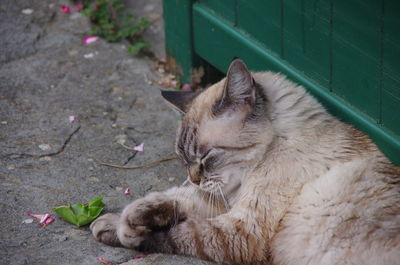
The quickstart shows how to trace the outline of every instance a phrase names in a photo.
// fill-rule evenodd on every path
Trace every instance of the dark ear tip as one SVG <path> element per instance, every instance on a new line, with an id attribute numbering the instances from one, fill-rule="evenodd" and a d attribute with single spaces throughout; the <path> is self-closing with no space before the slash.
<path id="1" fill-rule="evenodd" d="M 160 89 L 161 95 L 163 98 L 169 101 L 176 95 L 177 91 L 173 91 L 165 90 Z"/>
<path id="2" fill-rule="evenodd" d="M 247 67 L 243 60 L 242 60 L 238 58 L 236 59 L 234 59 L 231 63 L 229 69 L 234 69 L 247 70 Z"/>
<path id="3" fill-rule="evenodd" d="M 234 58 L 231 63 L 231 64 L 238 63 L 244 64 L 243 60 L 239 58 Z"/>
<path id="4" fill-rule="evenodd" d="M 185 112 L 192 101 L 198 94 L 197 92 L 183 91 L 179 91 L 161 90 L 161 94 L 164 99 L 168 102 L 172 104 L 172 106 L 184 113 Z"/>

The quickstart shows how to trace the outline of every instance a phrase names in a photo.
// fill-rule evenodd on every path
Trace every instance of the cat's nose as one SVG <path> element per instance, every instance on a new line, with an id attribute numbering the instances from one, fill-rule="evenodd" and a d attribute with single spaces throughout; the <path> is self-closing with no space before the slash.
<path id="1" fill-rule="evenodd" d="M 191 167 L 189 170 L 189 177 L 192 183 L 198 185 L 200 185 L 202 178 L 201 174 L 198 173 L 200 173 L 198 169 L 194 167 Z"/>
<path id="2" fill-rule="evenodd" d="M 192 182 L 193 183 L 197 185 L 200 185 L 201 181 L 201 177 L 197 176 L 192 177 L 191 175 L 190 178 Z"/>

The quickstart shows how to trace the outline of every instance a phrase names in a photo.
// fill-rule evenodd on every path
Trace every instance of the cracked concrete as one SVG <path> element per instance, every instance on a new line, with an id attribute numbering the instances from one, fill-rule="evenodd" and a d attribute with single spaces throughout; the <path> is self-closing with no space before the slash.
<path id="1" fill-rule="evenodd" d="M 121 248 L 111 248 L 96 242 L 91 235 L 88 227 L 77 228 L 59 219 L 47 227 L 41 227 L 34 223 L 24 223 L 26 212 L 55 214 L 51 208 L 70 203 L 85 202 L 94 196 L 103 196 L 106 204 L 105 212 L 118 212 L 133 199 L 141 197 L 151 190 L 160 191 L 183 182 L 186 173 L 176 159 L 150 167 L 131 170 L 106 167 L 99 163 L 106 162 L 131 166 L 145 163 L 172 155 L 176 128 L 180 117 L 163 104 L 159 91 L 161 87 L 148 83 L 148 79 L 157 79 L 157 74 L 152 69 L 154 64 L 150 59 L 134 57 L 127 54 L 125 44 L 110 44 L 101 40 L 85 47 L 81 41 L 90 27 L 87 19 L 77 14 L 63 14 L 58 11 L 62 1 L 20 0 L 0 2 L 0 131 L 0 217 L 1 223 L 0 264 L 16 265 L 27 264 L 100 264 L 95 256 L 101 257 L 114 265 L 129 261 L 129 264 L 207 264 L 202 261 L 192 258 L 154 254 L 140 260 L 130 260 L 135 251 Z M 148 39 L 155 41 L 156 55 L 163 55 L 162 35 L 157 35 L 163 19 L 157 18 Z M 161 17 L 161 0 L 151 0 L 143 8 Z M 137 153 L 122 147 L 121 142 L 129 146 L 145 142 L 145 152 Z M 71 124 L 67 118 L 75 114 L 79 119 Z M 127 197 L 123 192 L 125 187 L 130 187 L 132 195 Z M 33 14 L 23 14 L 22 9 L 32 8 Z M 85 58 L 89 53 L 93 57 Z"/>

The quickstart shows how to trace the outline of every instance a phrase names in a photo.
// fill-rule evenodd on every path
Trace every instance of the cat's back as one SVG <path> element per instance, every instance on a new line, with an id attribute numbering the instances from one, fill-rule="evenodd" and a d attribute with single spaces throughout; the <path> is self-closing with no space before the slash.
<path id="1" fill-rule="evenodd" d="M 285 159 L 291 154 L 295 155 L 290 169 L 281 168 L 278 172 L 301 172 L 300 168 L 306 168 L 309 176 L 296 175 L 297 179 L 302 178 L 306 183 L 287 209 L 272 243 L 272 256 L 275 264 L 390 264 L 400 264 L 400 168 L 391 164 L 365 134 L 339 121 L 324 110 L 322 106 L 301 87 L 289 81 L 282 75 L 270 72 L 260 72 L 253 75 L 256 82 L 261 84 L 270 101 L 272 123 L 276 131 L 286 139 L 279 150 L 286 150 Z"/>
<path id="2" fill-rule="evenodd" d="M 300 194 L 288 210 L 281 224 L 280 230 L 275 237 L 273 243 L 273 254 L 276 264 L 399 264 L 400 258 L 400 168 L 390 164 L 385 158 L 364 158 L 342 163 L 334 167 L 324 175 L 312 182 L 305 184 Z"/>

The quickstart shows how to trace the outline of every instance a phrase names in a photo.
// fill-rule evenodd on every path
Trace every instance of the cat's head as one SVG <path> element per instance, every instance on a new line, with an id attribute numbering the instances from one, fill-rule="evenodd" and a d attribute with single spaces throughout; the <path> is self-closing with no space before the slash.
<path id="1" fill-rule="evenodd" d="M 172 106 L 184 114 L 182 123 L 177 135 L 176 152 L 187 168 L 190 182 L 206 192 L 221 191 L 228 194 L 239 186 L 248 169 L 253 166 L 261 159 L 260 154 L 265 148 L 265 141 L 273 138 L 273 131 L 270 127 L 267 112 L 268 102 L 261 87 L 255 82 L 252 75 L 242 61 L 237 59 L 233 61 L 228 70 L 227 77 L 201 92 L 163 91 L 162 95 Z"/>

